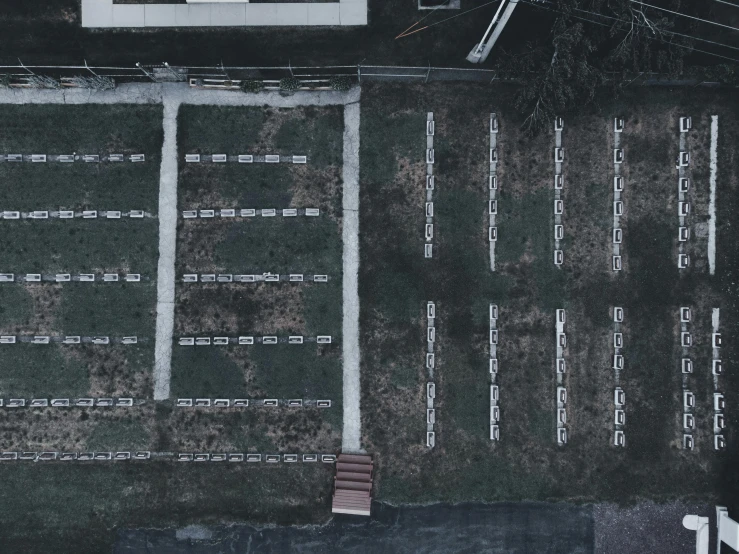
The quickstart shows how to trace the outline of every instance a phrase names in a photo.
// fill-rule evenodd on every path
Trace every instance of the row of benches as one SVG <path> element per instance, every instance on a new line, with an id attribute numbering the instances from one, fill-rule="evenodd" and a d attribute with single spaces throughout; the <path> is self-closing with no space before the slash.
<path id="1" fill-rule="evenodd" d="M 274 217 L 280 214 L 284 217 L 296 217 L 300 215 L 311 217 L 316 217 L 320 215 L 320 209 L 316 208 L 291 208 L 289 209 L 214 209 L 184 210 L 182 213 L 184 219 L 204 218 L 212 218 L 219 216 L 223 218 L 246 217 L 255 217 L 260 214 L 263 217 Z"/>
<path id="2" fill-rule="evenodd" d="M 314 342 L 318 344 L 332 344 L 332 336 L 327 336 L 305 337 L 296 335 L 292 335 L 287 337 L 267 336 L 258 337 L 250 336 L 228 337 L 209 337 L 182 337 L 177 340 L 180 346 L 201 346 L 220 345 L 225 346 L 231 344 L 245 345 L 262 344 L 268 345 L 281 343 L 292 344 L 301 344 Z"/>

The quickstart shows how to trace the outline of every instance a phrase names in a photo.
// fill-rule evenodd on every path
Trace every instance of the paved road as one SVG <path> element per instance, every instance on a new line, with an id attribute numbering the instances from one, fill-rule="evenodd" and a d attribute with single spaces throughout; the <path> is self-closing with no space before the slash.
<path id="1" fill-rule="evenodd" d="M 516 503 L 444 505 L 398 508 L 376 503 L 370 520 L 339 516 L 324 526 L 282 527 L 258 527 L 243 525 L 224 527 L 190 527 L 177 530 L 121 530 L 113 552 L 117 554 L 130 554 L 142 552 L 161 554 L 188 553 L 194 554 L 237 553 L 402 553 L 421 552 L 425 553 L 558 554 L 687 554 L 694 552 L 694 535 L 682 528 L 681 520 L 687 509 L 708 516 L 713 509 L 712 505 L 689 506 L 679 503 L 660 505 L 645 503 L 629 508 L 619 508 L 607 504 L 579 506 L 570 504 L 540 503 Z"/>

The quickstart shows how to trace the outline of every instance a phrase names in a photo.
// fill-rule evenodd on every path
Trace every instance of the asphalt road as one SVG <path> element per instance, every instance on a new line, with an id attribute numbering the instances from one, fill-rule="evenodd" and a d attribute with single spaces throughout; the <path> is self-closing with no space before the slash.
<path id="1" fill-rule="evenodd" d="M 444 505 L 396 507 L 375 503 L 371 519 L 337 517 L 326 525 L 294 527 L 259 527 L 244 525 L 205 527 L 193 526 L 180 529 L 120 531 L 113 551 L 117 554 L 149 553 L 164 554 L 178 553 L 205 554 L 228 553 L 401 553 L 422 552 L 427 553 L 596 554 L 677 554 L 694 552 L 695 536 L 681 527 L 682 516 L 689 512 L 709 515 L 713 509 L 711 505 L 658 504 L 644 503 L 627 509 L 606 504 L 581 506 L 561 503 L 517 503 Z"/>

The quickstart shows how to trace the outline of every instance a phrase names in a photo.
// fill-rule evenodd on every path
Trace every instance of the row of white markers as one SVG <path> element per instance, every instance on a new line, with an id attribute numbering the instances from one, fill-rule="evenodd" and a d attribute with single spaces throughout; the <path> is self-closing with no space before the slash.
<path id="1" fill-rule="evenodd" d="M 59 273 L 50 275 L 34 274 L 24 274 L 18 275 L 18 282 L 39 282 L 46 281 L 59 283 L 75 281 L 84 282 L 95 282 L 98 277 L 94 274 L 78 274 Z M 107 273 L 102 275 L 102 282 L 119 282 L 119 277 L 122 277 L 122 281 L 129 282 L 141 282 L 141 274 L 124 274 L 121 276 L 115 273 Z M 0 282 L 15 282 L 16 278 L 15 274 L 0 274 Z"/>

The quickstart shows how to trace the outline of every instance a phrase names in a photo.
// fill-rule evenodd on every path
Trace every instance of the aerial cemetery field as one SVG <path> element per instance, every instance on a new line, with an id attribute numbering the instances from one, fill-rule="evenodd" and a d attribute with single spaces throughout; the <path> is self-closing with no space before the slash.
<path id="1" fill-rule="evenodd" d="M 178 398 L 201 397 L 245 399 L 274 399 L 282 406 L 292 401 L 295 407 L 268 408 L 247 426 L 258 429 L 262 438 L 256 442 L 270 448 L 331 451 L 339 446 L 341 431 L 341 191 L 343 113 L 341 107 L 279 109 L 184 106 L 181 111 L 178 143 L 180 160 L 197 153 L 201 159 L 180 165 L 179 205 L 182 216 L 178 229 L 175 341 L 173 353 L 173 395 Z M 182 338 L 211 338 L 211 345 L 184 345 Z M 227 162 L 215 162 L 208 156 L 227 154 Z M 278 163 L 262 161 L 267 154 L 281 157 Z M 215 344 L 220 336 L 230 340 L 226 345 Z M 197 211 L 197 217 L 183 217 L 189 210 Z"/>
<path id="2" fill-rule="evenodd" d="M 3 154 L 47 155 L 47 162 L 0 162 L 0 203 L 4 212 L 1 250 L 2 272 L 15 275 L 14 281 L 1 284 L 0 335 L 17 336 L 18 344 L 7 344 L 0 348 L 0 389 L 2 397 L 40 397 L 89 396 L 144 397 L 149 394 L 156 295 L 156 273 L 158 253 L 158 225 L 156 220 L 161 139 L 161 107 L 153 106 L 6 106 L 1 117 L 0 148 Z M 33 336 L 88 337 L 78 344 L 31 344 L 20 340 Z M 59 162 L 57 155 L 96 156 L 89 161 Z M 89 337 L 109 337 L 110 345 L 90 344 Z M 122 337 L 137 337 L 137 344 L 121 344 Z M 12 220 L 15 211 L 24 216 L 37 212 L 40 218 L 20 217 Z M 131 162 L 131 155 L 145 154 L 143 162 Z M 121 154 L 123 161 L 109 161 L 109 155 Z M 61 211 L 75 212 L 63 218 Z"/>
<path id="3" fill-rule="evenodd" d="M 599 500 L 718 495 L 714 477 L 728 467 L 727 452 L 715 450 L 717 436 L 728 436 L 737 417 L 728 411 L 725 429 L 715 429 L 715 393 L 724 393 L 727 407 L 734 401 L 732 369 L 714 376 L 712 358 L 730 359 L 735 352 L 730 333 L 736 321 L 732 286 L 738 264 L 730 220 L 735 217 L 739 162 L 732 151 L 739 134 L 734 104 L 726 94 L 656 90 L 623 93 L 617 101 L 603 99 L 580 116 L 563 118 L 558 143 L 553 120 L 531 137 L 508 89 L 456 85 L 413 87 L 382 84 L 363 88 L 361 140 L 361 264 L 360 275 L 363 416 L 367 449 L 378 453 L 377 496 L 390 501 L 558 499 Z M 716 273 L 708 274 L 711 116 L 718 115 Z M 433 113 L 433 219 L 427 219 L 427 114 Z M 491 402 L 490 341 L 496 340 L 495 402 Z M 435 325 L 433 380 L 428 368 L 428 325 Z M 490 114 L 497 120 L 495 164 L 490 164 Z M 491 271 L 489 221 L 496 221 L 495 271 Z M 676 159 L 680 150 L 689 152 L 691 162 L 678 173 Z M 497 205 L 490 206 L 490 175 L 495 175 Z M 691 116 L 692 128 L 681 136 L 680 117 Z M 723 347 L 712 349 L 713 331 L 723 333 Z M 720 308 L 720 329 L 712 328 L 713 308 Z M 689 190 L 678 193 L 679 177 L 690 178 Z M 427 302 L 435 303 L 435 319 L 427 320 Z M 690 230 L 688 241 L 678 241 L 681 226 Z M 689 266 L 679 270 L 680 254 L 689 255 Z M 424 257 L 424 244 L 433 243 L 433 258 Z M 435 382 L 434 399 L 428 399 L 427 382 Z M 491 440 L 491 418 L 495 418 L 496 440 Z M 560 327 L 554 322 L 558 310 L 564 310 Z M 680 307 L 691 308 L 682 323 Z M 556 164 L 556 146 L 564 149 Z M 490 304 L 497 306 L 493 325 Z M 686 362 L 693 373 L 682 373 Z"/>
<path id="4" fill-rule="evenodd" d="M 159 176 L 162 147 L 162 106 L 84 106 L 4 106 L 0 136 L 1 154 L 21 153 L 25 161 L 0 163 L 3 240 L 0 246 L 1 272 L 14 280 L 0 283 L 0 400 L 0 432 L 3 456 L 18 455 L 0 465 L 6 498 L 16 498 L 13 509 L 0 509 L 6 541 L 21 550 L 32 543 L 39 524 L 38 541 L 79 538 L 94 552 L 109 539 L 112 526 L 174 523 L 205 513 L 273 521 L 313 521 L 321 515 L 305 508 L 315 502 L 326 506 L 333 463 L 322 463 L 321 453 L 336 453 L 341 441 L 342 385 L 341 360 L 341 184 L 343 114 L 341 108 L 279 110 L 183 106 L 179 114 L 179 207 L 176 314 L 170 399 L 157 402 L 152 399 L 159 243 Z M 307 163 L 185 164 L 185 152 L 304 155 Z M 181 210 L 242 208 L 277 209 L 277 217 L 184 220 Z M 278 344 L 179 346 L 180 337 L 278 336 Z M 281 274 L 280 282 L 182 283 L 184 274 Z M 245 463 L 180 463 L 212 452 L 233 454 Z M 94 510 L 81 512 L 64 508 L 71 497 Z M 181 399 L 208 399 L 209 406 L 180 406 Z M 56 453 L 56 462 L 32 464 L 40 453 Z M 305 336 L 305 344 L 288 344 L 288 336 Z M 118 462 L 117 454 L 150 456 Z M 303 453 L 318 453 L 314 463 L 304 463 Z M 32 154 L 46 154 L 46 161 L 31 162 Z M 290 281 L 289 274 L 303 274 L 304 281 Z M 318 210 L 318 216 L 305 216 L 305 207 Z M 236 406 L 233 399 L 248 399 L 248 406 Z M 275 408 L 264 405 L 263 399 L 277 399 Z M 25 399 L 25 405 L 17 408 L 10 399 Z M 33 401 L 63 403 L 36 407 Z M 281 215 L 295 206 L 298 216 Z M 216 399 L 229 399 L 228 407 L 216 404 Z M 32 510 L 36 518 L 17 519 Z M 143 162 L 130 159 L 144 153 Z M 314 282 L 314 274 L 328 277 Z"/>

